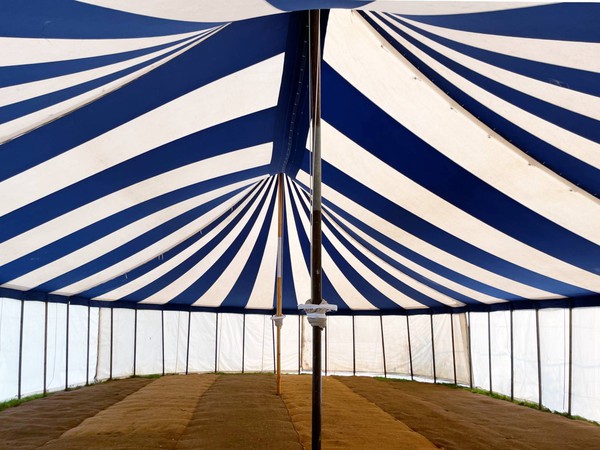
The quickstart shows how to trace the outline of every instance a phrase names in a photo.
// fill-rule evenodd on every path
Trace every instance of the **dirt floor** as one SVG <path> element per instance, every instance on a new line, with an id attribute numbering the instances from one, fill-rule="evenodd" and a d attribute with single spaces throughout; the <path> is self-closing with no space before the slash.
<path id="1" fill-rule="evenodd" d="M 230 375 L 207 375 L 169 376 L 156 379 L 136 378 L 109 382 L 72 391 L 53 394 L 0 412 L 0 449 L 31 448 L 75 449 L 102 448 L 137 449 L 143 448 L 292 449 L 310 448 L 311 409 L 311 376 L 283 376 L 283 396 L 275 396 L 275 376 L 262 374 Z M 323 448 L 398 449 L 424 449 L 428 448 L 471 449 L 495 448 L 576 449 L 600 448 L 600 427 L 441 385 L 358 377 L 326 377 L 323 381 Z"/>

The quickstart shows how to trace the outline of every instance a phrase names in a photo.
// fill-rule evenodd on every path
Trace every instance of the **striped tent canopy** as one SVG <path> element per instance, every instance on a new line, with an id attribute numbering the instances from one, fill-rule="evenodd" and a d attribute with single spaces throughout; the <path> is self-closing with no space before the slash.
<path id="1" fill-rule="evenodd" d="M 277 267 L 277 174 L 284 173 L 283 310 L 290 313 L 310 297 L 310 177 L 307 8 L 322 8 L 324 36 L 322 85 L 323 137 L 323 297 L 347 314 L 410 314 L 448 310 L 600 304 L 600 3 L 544 4 L 483 2 L 216 0 L 4 0 L 0 5 L 0 296 L 21 299 L 169 309 L 264 312 L 273 310 Z"/>

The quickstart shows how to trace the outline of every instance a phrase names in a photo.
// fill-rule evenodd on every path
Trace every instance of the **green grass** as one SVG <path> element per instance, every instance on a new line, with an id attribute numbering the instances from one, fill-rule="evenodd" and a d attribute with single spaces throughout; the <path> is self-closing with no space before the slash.
<path id="1" fill-rule="evenodd" d="M 0 402 L 0 411 L 4 410 L 5 409 L 18 406 L 26 402 L 44 397 L 44 394 L 36 394 L 31 396 L 23 397 L 20 399 L 14 399 L 3 402 Z"/>

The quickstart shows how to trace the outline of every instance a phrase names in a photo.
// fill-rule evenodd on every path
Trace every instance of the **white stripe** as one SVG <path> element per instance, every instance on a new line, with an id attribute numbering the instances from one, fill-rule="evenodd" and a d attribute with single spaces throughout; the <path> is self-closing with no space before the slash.
<path id="1" fill-rule="evenodd" d="M 376 215 L 364 207 L 352 201 L 323 183 L 323 196 L 334 204 L 347 211 L 352 211 L 352 215 L 359 218 L 363 222 L 396 242 L 429 259 L 477 281 L 524 298 L 535 299 L 562 298 L 562 297 L 518 282 L 486 270 L 457 257 L 424 241 Z M 309 175 L 301 170 L 296 177 L 300 182 L 305 184 L 309 182 Z"/>
<path id="2" fill-rule="evenodd" d="M 225 299 L 239 278 L 255 246 L 262 227 L 266 220 L 266 215 L 274 195 L 276 184 L 274 184 L 256 220 L 236 254 L 219 277 L 212 285 L 192 306 L 218 307 Z M 263 255 L 263 262 L 267 265 L 261 266 L 246 308 L 272 308 L 274 288 L 276 255 L 277 215 L 271 214 L 270 234 L 271 240 L 267 242 Z M 214 262 L 209 265 L 205 263 L 203 267 L 211 268 Z"/>
<path id="3" fill-rule="evenodd" d="M 385 254 L 399 263 L 438 284 L 480 302 L 489 304 L 505 302 L 505 300 L 485 294 L 457 283 L 438 274 L 402 256 L 370 236 L 331 210 L 328 210 L 328 214 L 332 215 L 338 221 L 342 223 L 363 239 Z M 394 273 L 389 271 L 386 267 L 387 266 L 383 261 L 376 257 L 371 257 L 371 252 L 364 248 L 364 253 L 377 263 L 385 270 L 394 275 Z M 337 228 L 349 239 L 351 238 L 343 229 Z"/>
<path id="4" fill-rule="evenodd" d="M 354 86 L 394 119 L 453 161 L 490 185 L 532 210 L 565 228 L 593 242 L 600 242 L 600 228 L 595 225 L 600 222 L 600 203 L 591 195 L 574 187 L 548 169 L 544 168 L 473 119 L 471 115 L 456 105 L 451 106 L 451 101 L 435 86 L 419 78 L 423 76 L 396 53 L 383 50 L 375 39 L 351 39 L 337 40 L 331 43 L 343 55 L 350 48 L 363 62 L 358 69 L 350 62 L 341 57 L 330 56 L 326 51 L 326 59 Z M 331 22 L 327 36 L 339 35 L 339 26 L 344 30 L 350 26 L 339 18 Z M 589 220 L 580 220 L 587 216 Z"/>
<path id="5" fill-rule="evenodd" d="M 0 265 L 5 264 L 77 231 L 89 225 L 126 209 L 130 207 L 168 192 L 200 182 L 248 169 L 268 164 L 272 154 L 272 142 L 247 149 L 236 151 L 193 163 L 150 178 L 91 202 L 10 239 L 0 244 Z"/>
<path id="6" fill-rule="evenodd" d="M 10 121 L 4 123 L 0 125 L 0 144 L 8 141 L 14 138 L 61 117 L 95 100 L 100 97 L 104 96 L 173 59 L 183 53 L 198 43 L 194 42 L 175 53 L 138 70 L 130 74 L 99 87 L 93 89 L 84 93 Z"/>
<path id="7" fill-rule="evenodd" d="M 400 19 L 418 28 L 463 44 L 502 54 L 533 61 L 581 70 L 595 72 L 600 72 L 600 43 L 551 40 L 478 33 L 450 29 L 426 24 L 405 18 Z"/>
<path id="8" fill-rule="evenodd" d="M 275 212 L 271 217 L 271 221 L 267 238 L 263 254 L 255 281 L 250 296 L 246 305 L 246 309 L 268 309 L 273 308 L 274 287 L 273 282 L 275 278 L 276 266 L 278 258 L 277 256 L 278 228 L 278 216 Z M 278 186 L 274 184 L 274 190 Z"/>
<path id="9" fill-rule="evenodd" d="M 284 197 L 285 203 L 287 227 L 288 231 L 288 239 L 290 250 L 290 258 L 292 277 L 294 281 L 294 288 L 296 296 L 296 300 L 298 304 L 304 303 L 311 298 L 311 282 L 310 275 L 302 250 L 298 234 L 299 230 L 296 224 L 293 212 L 291 200 L 291 194 L 289 186 L 285 182 L 286 194 Z M 301 216 L 302 211 L 298 211 Z"/>
<path id="10" fill-rule="evenodd" d="M 403 308 L 408 309 L 418 309 L 426 307 L 425 305 L 403 293 L 392 286 L 375 274 L 348 250 L 337 238 L 330 230 L 326 224 L 322 222 L 322 228 L 323 232 L 345 261 L 363 277 L 369 284 L 391 300 Z M 387 271 L 400 281 L 430 297 L 446 305 L 455 307 L 464 305 L 460 302 L 440 293 L 390 267 Z M 369 256 L 372 261 L 379 258 L 373 258 L 362 247 L 358 251 Z M 308 206 L 308 201 L 305 197 L 300 196 L 301 200 Z"/>
<path id="11" fill-rule="evenodd" d="M 450 70 L 405 40 L 384 23 L 375 18 L 373 19 L 411 52 L 456 87 L 501 116 L 524 130 L 584 162 L 600 169 L 600 145 L 592 141 L 544 120 L 537 116 L 519 108 L 479 87 Z M 372 34 L 372 40 L 377 39 Z"/>
<path id="12" fill-rule="evenodd" d="M 248 197 L 230 214 L 220 223 L 196 242 L 160 265 L 141 276 L 122 286 L 93 299 L 96 300 L 119 300 L 157 280 L 164 275 L 188 259 L 210 242 L 228 225 L 239 216 L 241 212 L 250 201 L 252 197 Z M 232 207 L 246 192 L 237 195 L 234 201 L 233 199 L 217 209 L 218 213 L 216 214 L 209 212 L 213 221 L 219 217 Z M 246 224 L 252 211 L 252 207 L 240 221 Z M 265 185 L 261 189 L 261 193 L 265 191 Z M 138 267 L 136 266 L 129 266 L 132 268 Z"/>
<path id="13" fill-rule="evenodd" d="M 56 62 L 110 55 L 139 50 L 170 43 L 185 39 L 191 38 L 205 32 L 212 31 L 218 27 L 213 27 L 209 29 L 180 34 L 156 37 L 117 39 L 56 39 L 0 37 L 0 48 L 2 48 L 2 58 L 0 62 L 0 67 Z"/>
<path id="14" fill-rule="evenodd" d="M 0 184 L 0 216 L 143 153 L 190 134 L 236 118 L 277 105 L 283 60 L 283 53 L 211 83 L 166 104 L 83 144 L 6 180 Z"/>
<path id="15" fill-rule="evenodd" d="M 333 287 L 350 309 L 359 310 L 376 310 L 378 309 L 363 296 L 351 283 L 335 263 L 325 248 L 322 248 L 322 263 L 323 273 L 326 274 Z M 306 236 L 310 238 L 310 226 L 308 217 L 304 214 L 295 190 L 291 189 L 292 196 L 297 210 L 301 218 L 301 222 Z"/>
<path id="16" fill-rule="evenodd" d="M 531 96 L 570 111 L 587 116 L 596 120 L 600 120 L 600 98 L 595 96 L 583 93 L 554 84 L 548 79 L 549 83 L 515 73 L 478 60 L 451 49 L 415 32 L 406 26 L 396 23 L 395 25 L 406 33 L 430 48 L 458 63 L 480 74 L 507 86 Z M 597 56 L 600 60 L 600 43 L 596 49 Z"/>
<path id="17" fill-rule="evenodd" d="M 18 278 L 12 280 L 6 283 L 6 287 L 12 286 L 18 289 L 35 287 L 96 259 L 172 219 L 185 213 L 218 197 L 248 185 L 259 180 L 256 178 L 251 180 L 244 180 L 197 196 L 173 205 L 146 216 L 66 255 Z M 162 248 L 161 254 L 168 249 L 192 235 L 198 228 L 198 221 L 194 220 L 183 228 L 170 236 L 171 245 Z M 164 238 L 159 241 L 164 244 L 170 240 Z M 152 254 L 148 259 L 153 258 L 157 255 Z M 68 294 L 63 289 L 60 294 Z"/>
<path id="18" fill-rule="evenodd" d="M 121 71 L 163 55 L 176 49 L 180 49 L 188 45 L 195 37 L 176 46 L 168 47 L 162 50 L 142 56 L 112 64 L 99 67 L 92 69 L 46 79 L 0 88 L 0 107 L 27 100 L 36 97 L 59 91 L 65 89 Z M 194 43 L 196 44 L 207 38 L 206 37 Z"/>
<path id="19" fill-rule="evenodd" d="M 542 5 L 547 3 L 533 2 L 495 1 L 476 0 L 474 1 L 459 1 L 445 0 L 423 1 L 395 0 L 376 0 L 356 9 L 373 11 L 390 12 L 409 15 L 442 15 L 467 14 L 515 9 Z"/>
<path id="20" fill-rule="evenodd" d="M 162 0 L 129 0 L 125 3 L 121 0 L 79 0 L 83 2 L 116 10 L 153 17 L 175 20 L 198 22 L 213 22 L 234 21 L 281 13 L 282 11 L 273 6 L 267 0 L 195 0 L 191 2 L 187 0 L 170 0 L 166 2 Z"/>
<path id="21" fill-rule="evenodd" d="M 478 219 L 424 188 L 356 144 L 327 123 L 322 121 L 323 158 L 350 177 L 382 195 L 387 199 L 440 229 L 482 250 L 519 266 L 558 280 L 593 291 L 600 291 L 600 276 L 571 265 L 538 250 L 498 230 Z"/>

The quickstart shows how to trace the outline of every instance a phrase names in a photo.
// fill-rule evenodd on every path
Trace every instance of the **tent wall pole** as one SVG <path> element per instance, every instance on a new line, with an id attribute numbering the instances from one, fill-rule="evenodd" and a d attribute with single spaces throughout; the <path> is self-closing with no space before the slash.
<path id="1" fill-rule="evenodd" d="M 353 374 L 355 377 L 356 373 L 356 361 L 355 342 L 355 318 L 356 317 L 352 316 L 352 342 L 353 362 Z"/>
<path id="2" fill-rule="evenodd" d="M 218 325 L 219 313 L 215 313 L 215 339 L 214 360 L 214 373 L 216 374 L 218 370 Z"/>
<path id="3" fill-rule="evenodd" d="M 113 376 L 113 328 L 114 316 L 113 312 L 114 310 L 111 306 L 110 311 L 110 353 L 109 376 L 109 380 L 112 380 Z"/>
<path id="4" fill-rule="evenodd" d="M 87 336 L 86 359 L 86 381 L 85 386 L 89 385 L 89 368 L 90 348 L 90 337 L 91 311 L 91 307 L 88 301 L 87 314 Z"/>
<path id="5" fill-rule="evenodd" d="M 457 383 L 456 359 L 455 344 L 455 337 L 454 328 L 453 317 L 453 313 L 450 313 L 451 330 L 452 348 L 453 373 L 453 378 L 455 386 Z"/>
<path id="6" fill-rule="evenodd" d="M 46 396 L 47 392 L 47 361 L 48 327 L 48 303 L 46 300 L 45 305 L 45 312 L 44 335 L 44 355 L 43 360 L 44 358 L 43 365 L 43 395 Z M 89 348 L 89 337 L 88 339 L 88 350 Z M 88 359 L 88 368 L 89 366 L 89 357 Z"/>
<path id="7" fill-rule="evenodd" d="M 324 331 L 324 341 L 325 339 L 324 348 L 324 353 L 325 351 L 324 359 L 324 363 L 325 367 L 324 368 L 325 376 L 329 375 L 328 374 L 328 335 L 327 328 L 325 328 Z"/>
<path id="8" fill-rule="evenodd" d="M 510 355 L 511 377 L 511 401 L 514 401 L 514 346 L 513 323 L 513 309 L 511 304 L 510 309 Z"/>
<path id="9" fill-rule="evenodd" d="M 321 53 L 320 10 L 309 10 L 309 44 L 310 52 L 309 65 L 310 79 L 309 86 L 311 107 L 312 143 L 311 147 L 312 153 L 312 176 L 311 253 L 311 304 L 318 304 L 322 303 L 322 277 L 321 254 L 322 241 L 321 226 L 321 117 Z M 322 419 L 321 412 L 322 391 L 321 366 L 321 328 L 313 325 L 312 415 L 312 450 L 321 450 L 321 423 Z"/>
<path id="10" fill-rule="evenodd" d="M 381 333 L 382 349 L 383 361 L 384 377 L 387 378 L 387 368 L 386 361 L 385 342 L 384 335 L 383 320 L 381 314 L 380 317 L 380 327 Z"/>
<path id="11" fill-rule="evenodd" d="M 247 315 L 243 314 L 242 331 L 242 359 L 241 364 L 242 362 L 241 369 L 241 373 L 243 374 L 245 370 L 245 340 L 246 320 L 246 316 Z"/>
<path id="12" fill-rule="evenodd" d="M 65 353 L 66 357 L 65 358 L 65 390 L 68 390 L 69 360 L 69 349 L 70 315 L 70 299 L 66 306 L 66 328 Z"/>
<path id="13" fill-rule="evenodd" d="M 298 315 L 298 374 L 301 374 L 302 348 L 302 319 L 300 315 Z"/>
<path id="14" fill-rule="evenodd" d="M 185 374 L 187 375 L 189 372 L 189 359 L 190 347 L 191 327 L 191 313 L 192 315 L 191 308 L 188 312 L 188 327 L 187 334 L 186 355 L 186 365 Z"/>
<path id="15" fill-rule="evenodd" d="M 134 308 L 134 332 L 133 353 L 133 376 L 136 376 L 136 370 L 137 364 L 136 366 L 137 358 L 137 334 L 138 316 L 137 303 Z"/>
<path id="16" fill-rule="evenodd" d="M 568 350 L 569 354 L 568 371 L 568 415 L 571 416 L 572 412 L 572 378 L 573 372 L 572 365 L 572 345 L 573 323 L 573 311 L 572 302 L 570 302 L 569 309 L 569 333 Z"/>
<path id="17" fill-rule="evenodd" d="M 467 332 L 468 334 L 468 345 L 469 367 L 469 380 L 470 388 L 473 388 L 473 376 L 472 357 L 472 353 L 471 330 L 471 312 L 469 311 L 467 312 L 468 316 Z"/>
<path id="18" fill-rule="evenodd" d="M 540 331 L 539 307 L 536 307 L 535 311 L 536 325 L 536 338 L 537 356 L 538 394 L 538 407 L 541 411 L 542 407 L 542 381 L 541 358 Z"/>
<path id="19" fill-rule="evenodd" d="M 162 374 L 164 377 L 165 373 L 165 342 L 164 321 L 164 310 L 161 310 L 161 346 L 162 368 Z"/>
<path id="20" fill-rule="evenodd" d="M 20 322 L 19 341 L 19 345 L 18 368 L 18 399 L 22 399 L 22 358 L 23 340 L 24 318 L 24 305 L 25 301 L 21 299 L 20 312 Z"/>
<path id="21" fill-rule="evenodd" d="M 488 328 L 488 360 L 489 382 L 489 390 L 490 394 L 493 390 L 492 375 L 492 353 L 491 346 L 492 348 L 491 335 L 491 313 L 489 310 L 487 314 Z"/>
<path id="22" fill-rule="evenodd" d="M 411 342 L 410 329 L 409 316 L 407 315 L 406 314 L 407 332 L 408 347 L 409 359 L 409 363 L 411 380 L 414 380 L 413 363 L 412 355 Z"/>
<path id="23" fill-rule="evenodd" d="M 273 364 L 273 373 L 277 375 L 277 363 L 276 352 L 275 331 L 275 327 L 273 321 L 271 321 L 272 337 L 272 344 Z"/>
<path id="24" fill-rule="evenodd" d="M 283 210 L 284 200 L 283 177 L 283 173 L 278 173 L 278 230 L 277 275 L 277 298 L 276 313 L 277 317 L 282 317 L 282 277 L 283 255 Z M 277 325 L 277 330 L 276 343 L 277 347 L 276 358 L 276 389 L 277 395 L 281 395 L 282 392 L 281 387 L 281 326 Z"/>
<path id="25" fill-rule="evenodd" d="M 432 353 L 433 375 L 434 379 L 434 383 L 438 383 L 437 382 L 436 363 L 435 354 L 434 331 L 433 333 L 433 315 L 430 311 L 430 333 L 431 339 Z"/>

